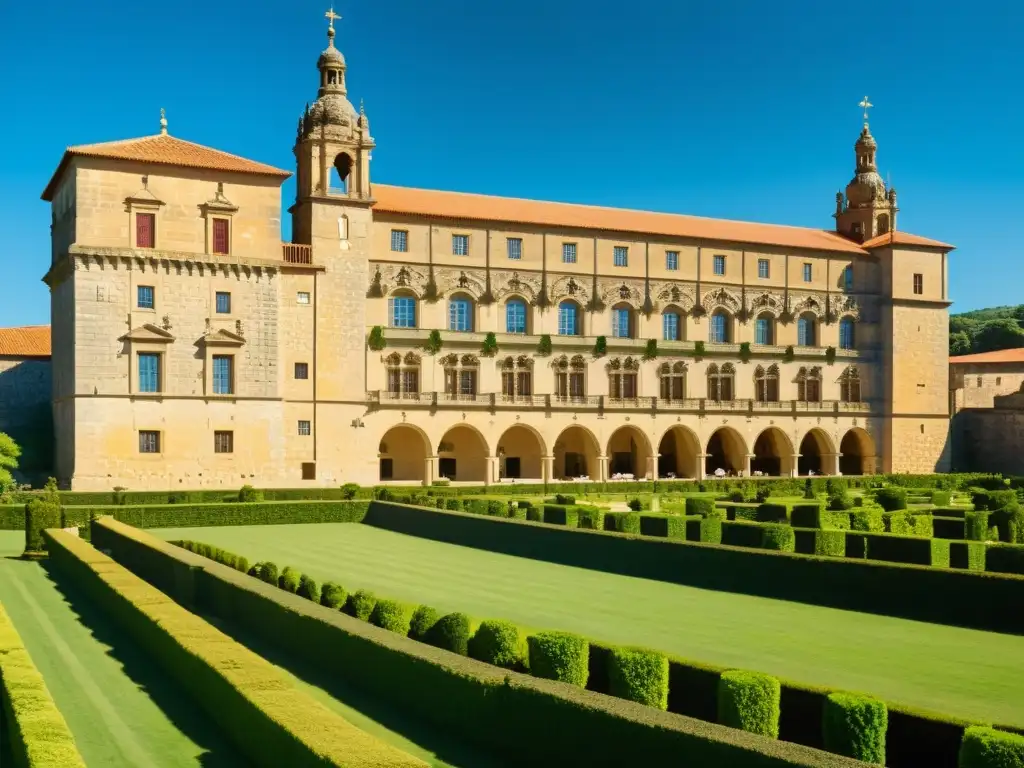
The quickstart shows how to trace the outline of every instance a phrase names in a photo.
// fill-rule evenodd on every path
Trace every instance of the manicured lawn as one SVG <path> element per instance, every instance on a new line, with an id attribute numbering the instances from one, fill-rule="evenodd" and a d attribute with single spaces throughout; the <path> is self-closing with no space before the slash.
<path id="1" fill-rule="evenodd" d="M 70 728 L 80 752 L 90 768 L 136 768 L 140 766 L 226 768 L 247 764 L 173 681 L 161 674 L 138 646 L 109 623 L 99 611 L 75 594 L 72 606 L 50 578 L 42 563 L 16 560 L 25 546 L 22 532 L 0 531 L 0 598 Z"/>
<path id="2" fill-rule="evenodd" d="M 477 618 L 505 618 L 527 627 L 574 631 L 606 642 L 652 646 L 683 658 L 772 673 L 788 679 L 835 688 L 869 692 L 889 700 L 952 715 L 1024 726 L 1024 638 L 688 587 L 529 560 L 420 539 L 357 524 L 168 529 L 152 532 L 167 539 L 187 538 L 214 544 L 254 560 L 264 559 L 298 568 L 320 581 L 334 579 L 350 589 L 363 588 L 410 603 L 428 603 L 442 610 L 461 610 Z"/>

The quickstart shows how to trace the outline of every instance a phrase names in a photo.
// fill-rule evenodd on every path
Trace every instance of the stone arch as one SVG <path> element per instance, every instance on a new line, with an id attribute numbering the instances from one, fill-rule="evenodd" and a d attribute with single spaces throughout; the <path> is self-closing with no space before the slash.
<path id="1" fill-rule="evenodd" d="M 875 442 L 863 428 L 853 427 L 845 433 L 840 443 L 840 472 L 844 475 L 861 475 L 873 473 L 876 454 Z"/>
<path id="2" fill-rule="evenodd" d="M 336 175 L 332 174 L 332 182 L 338 183 L 338 190 L 346 194 L 349 192 L 351 173 L 355 165 L 352 156 L 346 152 L 341 152 L 335 158 L 333 164 L 333 168 Z"/>
<path id="3" fill-rule="evenodd" d="M 608 330 L 608 336 L 615 338 L 636 338 L 638 331 L 638 310 L 630 301 L 623 299 L 615 302 L 609 309 L 610 326 Z M 625 323 L 624 329 L 621 321 L 617 323 L 618 318 L 624 319 Z"/>
<path id="4" fill-rule="evenodd" d="M 614 430 L 608 441 L 606 454 L 609 460 L 609 480 L 618 474 L 631 475 L 635 478 L 646 478 L 653 467 L 649 468 L 650 460 L 653 454 L 650 439 L 637 425 L 626 424 Z"/>
<path id="5" fill-rule="evenodd" d="M 711 477 L 715 475 L 716 470 L 722 469 L 728 474 L 738 474 L 744 470 L 746 464 L 747 448 L 742 436 L 732 427 L 724 426 L 717 429 L 710 437 L 706 445 L 705 470 L 707 476 Z"/>
<path id="6" fill-rule="evenodd" d="M 423 430 L 415 425 L 403 423 L 391 427 L 385 432 L 380 441 L 378 449 L 379 461 L 379 479 L 383 481 L 406 482 L 424 482 L 426 478 L 426 459 L 433 454 L 429 438 Z"/>
<path id="7" fill-rule="evenodd" d="M 446 431 L 437 445 L 438 465 L 438 475 L 456 482 L 467 482 L 482 483 L 487 480 L 488 460 L 490 454 L 486 438 L 477 428 L 461 422 L 451 427 Z"/>
<path id="8" fill-rule="evenodd" d="M 790 439 L 781 428 L 772 426 L 767 428 L 760 433 L 754 442 L 751 461 L 751 474 L 760 471 L 763 475 L 776 476 L 791 476 L 793 472 L 794 450 Z"/>
<path id="9" fill-rule="evenodd" d="M 580 477 L 598 478 L 598 457 L 600 453 L 599 443 L 593 433 L 587 428 L 574 423 L 562 430 L 553 444 L 554 465 L 554 473 L 557 478 L 569 479 Z"/>
<path id="10" fill-rule="evenodd" d="M 802 476 L 808 475 L 812 472 L 816 475 L 831 474 L 835 472 L 834 456 L 836 452 L 831 437 L 821 428 L 812 428 L 804 436 L 800 444 L 798 464 L 798 474 Z"/>
<path id="11" fill-rule="evenodd" d="M 585 315 L 584 306 L 574 297 L 564 297 L 558 300 L 556 307 L 556 331 L 558 335 L 566 335 L 581 336 L 585 335 Z M 573 328 L 568 327 L 568 314 L 571 310 Z"/>
<path id="12" fill-rule="evenodd" d="M 465 288 L 459 287 L 450 292 L 447 296 L 446 305 L 447 316 L 445 326 L 448 331 L 460 331 L 464 330 L 470 332 L 475 331 L 477 324 L 477 298 Z M 461 310 L 456 309 L 456 302 L 467 302 L 465 319 Z M 469 327 L 461 327 L 466 324 Z"/>
<path id="13" fill-rule="evenodd" d="M 502 299 L 501 307 L 505 317 L 499 319 L 499 328 L 504 328 L 506 333 L 512 333 L 529 335 L 533 333 L 533 328 L 532 305 L 530 299 L 518 293 L 510 293 Z M 515 305 L 522 307 L 524 325 L 522 330 L 512 330 L 510 320 L 509 307 Z"/>
<path id="14" fill-rule="evenodd" d="M 689 428 L 678 423 L 665 431 L 659 442 L 658 477 L 696 478 L 698 476 L 701 448 L 697 435 Z"/>
<path id="15" fill-rule="evenodd" d="M 497 454 L 499 461 L 499 474 L 500 478 L 543 480 L 543 457 L 547 454 L 543 438 L 535 428 L 526 424 L 517 423 L 504 431 L 497 442 Z"/>

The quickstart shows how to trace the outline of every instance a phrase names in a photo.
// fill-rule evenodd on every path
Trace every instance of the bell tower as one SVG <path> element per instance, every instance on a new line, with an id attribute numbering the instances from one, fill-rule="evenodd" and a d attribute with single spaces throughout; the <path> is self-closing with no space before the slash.
<path id="1" fill-rule="evenodd" d="M 877 170 L 876 160 L 877 144 L 869 129 L 868 110 L 873 106 L 866 97 L 858 104 L 864 109 L 864 124 L 855 146 L 855 175 L 846 187 L 845 196 L 842 192 L 836 193 L 836 231 L 854 241 L 862 243 L 875 237 L 895 230 L 897 209 L 895 189 L 887 189 Z"/>

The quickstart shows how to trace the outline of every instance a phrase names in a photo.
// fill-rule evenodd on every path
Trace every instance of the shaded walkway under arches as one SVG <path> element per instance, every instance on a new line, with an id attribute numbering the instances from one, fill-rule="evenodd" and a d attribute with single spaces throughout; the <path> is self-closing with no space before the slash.
<path id="1" fill-rule="evenodd" d="M 597 481 L 599 470 L 598 466 L 599 446 L 595 436 L 587 428 L 576 425 L 572 425 L 563 430 L 554 443 L 554 473 L 556 478 L 567 479 L 587 477 Z"/>
<path id="2" fill-rule="evenodd" d="M 696 435 L 688 428 L 677 424 L 666 431 L 659 444 L 658 473 L 660 477 L 696 478 L 698 474 L 701 449 Z"/>
<path id="3" fill-rule="evenodd" d="M 652 454 L 650 441 L 640 428 L 633 425 L 626 425 L 615 429 L 608 441 L 607 455 L 609 459 L 609 480 L 618 475 L 631 475 L 636 478 L 645 478 L 648 474 L 649 460 Z"/>
<path id="4" fill-rule="evenodd" d="M 545 453 L 543 442 L 539 435 L 530 427 L 517 424 L 507 429 L 498 440 L 497 454 L 499 461 L 499 474 L 500 478 L 523 479 L 535 479 L 539 481 L 543 479 L 543 457 Z"/>
<path id="5" fill-rule="evenodd" d="M 789 439 L 782 430 L 777 427 L 768 427 L 755 439 L 750 466 L 751 476 L 759 472 L 763 475 L 772 476 L 791 476 L 793 469 L 793 450 Z"/>
<path id="6" fill-rule="evenodd" d="M 798 474 L 802 476 L 813 474 L 818 475 L 833 474 L 835 470 L 834 461 L 834 452 L 829 437 L 823 430 L 815 428 L 809 431 L 802 439 L 799 450 L 800 457 L 798 461 Z"/>
<path id="7" fill-rule="evenodd" d="M 716 470 L 721 469 L 730 474 L 738 474 L 745 470 L 747 449 L 743 439 L 737 431 L 730 427 L 721 427 L 712 434 L 707 443 L 705 466 L 706 476 L 713 477 Z"/>
<path id="8" fill-rule="evenodd" d="M 457 425 L 446 432 L 438 445 L 438 476 L 457 482 L 485 483 L 487 479 L 488 461 L 489 454 L 486 442 L 481 434 L 475 429 L 466 425 Z"/>
<path id="9" fill-rule="evenodd" d="M 396 425 L 387 430 L 379 445 L 379 480 L 387 481 L 424 482 L 426 473 L 426 458 L 431 454 L 428 440 L 421 430 L 409 425 Z"/>
<path id="10" fill-rule="evenodd" d="M 876 454 L 873 440 L 867 432 L 860 428 L 852 428 L 843 437 L 840 444 L 840 470 L 843 475 L 855 475 L 872 474 L 874 470 L 874 463 Z"/>

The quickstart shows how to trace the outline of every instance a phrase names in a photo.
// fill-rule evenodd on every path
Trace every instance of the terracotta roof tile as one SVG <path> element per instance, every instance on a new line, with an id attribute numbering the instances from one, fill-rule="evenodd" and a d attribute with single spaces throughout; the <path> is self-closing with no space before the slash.
<path id="1" fill-rule="evenodd" d="M 51 340 L 50 325 L 34 326 L 8 328 L 0 328 L 0 356 L 21 357 L 49 357 L 51 353 Z"/>
<path id="2" fill-rule="evenodd" d="M 747 243 L 859 254 L 867 254 L 862 247 L 834 232 L 816 229 L 604 207 L 411 188 L 374 184 L 375 211 L 469 220 L 494 221 L 603 230 L 740 243 Z"/>
<path id="3" fill-rule="evenodd" d="M 953 250 L 955 246 L 931 239 L 900 231 L 894 233 L 881 235 L 865 242 L 862 246 L 866 249 L 885 246 L 890 244 L 903 245 L 910 245 L 925 246 Z"/>
<path id="4" fill-rule="evenodd" d="M 1008 363 L 1024 363 L 1024 347 L 1008 349 L 950 357 L 948 362 L 952 365 L 961 364 Z"/>
<path id="5" fill-rule="evenodd" d="M 73 146 L 68 148 L 42 195 L 42 200 L 51 200 L 56 184 L 72 157 L 77 156 L 118 159 L 157 164 L 277 177 L 283 179 L 291 176 L 289 172 L 235 155 L 164 134 L 159 134 L 140 138 L 94 144 Z"/>

